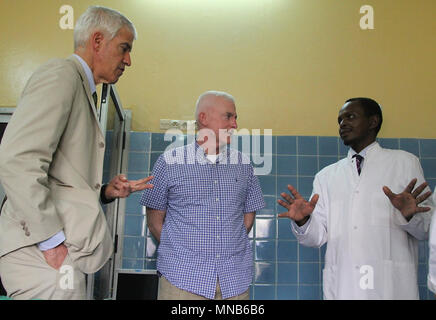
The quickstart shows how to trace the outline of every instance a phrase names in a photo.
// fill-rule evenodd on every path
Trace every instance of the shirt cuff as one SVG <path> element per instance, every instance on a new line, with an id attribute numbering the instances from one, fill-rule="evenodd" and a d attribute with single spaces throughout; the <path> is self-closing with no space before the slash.
<path id="1" fill-rule="evenodd" d="M 39 243 L 38 242 L 38 246 L 41 251 L 45 251 L 54 248 L 60 244 L 65 241 L 65 236 L 63 231 L 62 230 L 50 238 L 46 240 Z"/>
<path id="2" fill-rule="evenodd" d="M 106 188 L 108 185 L 106 184 L 102 186 L 100 193 L 100 200 L 103 204 L 107 204 L 112 202 L 116 199 L 107 199 L 105 196 L 105 192 Z"/>
<path id="3" fill-rule="evenodd" d="M 293 219 L 292 222 L 292 226 L 294 230 L 296 233 L 297 234 L 301 235 L 305 233 L 310 223 L 312 217 L 310 215 L 309 218 L 304 225 L 300 226 L 298 226 L 296 222 Z"/>

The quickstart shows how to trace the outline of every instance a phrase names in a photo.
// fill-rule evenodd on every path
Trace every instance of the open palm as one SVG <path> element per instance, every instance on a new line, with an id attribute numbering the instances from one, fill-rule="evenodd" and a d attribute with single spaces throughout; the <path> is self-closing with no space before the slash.
<path id="1" fill-rule="evenodd" d="M 426 200 L 431 194 L 430 190 L 422 195 L 420 195 L 427 186 L 427 183 L 425 182 L 420 185 L 413 191 L 412 191 L 418 179 L 414 178 L 408 185 L 403 192 L 397 194 L 393 193 L 387 186 L 382 187 L 384 192 L 391 202 L 393 206 L 399 210 L 406 219 L 410 219 L 413 215 L 419 212 L 425 212 L 430 210 L 430 207 L 420 207 L 417 205 Z"/>
<path id="2" fill-rule="evenodd" d="M 288 190 L 291 192 L 292 196 L 286 193 L 281 193 L 281 197 L 285 200 L 279 199 L 278 202 L 281 206 L 289 211 L 281 213 L 277 216 L 282 217 L 287 217 L 297 222 L 305 221 L 310 215 L 313 211 L 319 198 L 319 194 L 315 194 L 310 201 L 306 201 L 298 192 L 292 185 L 288 185 Z"/>

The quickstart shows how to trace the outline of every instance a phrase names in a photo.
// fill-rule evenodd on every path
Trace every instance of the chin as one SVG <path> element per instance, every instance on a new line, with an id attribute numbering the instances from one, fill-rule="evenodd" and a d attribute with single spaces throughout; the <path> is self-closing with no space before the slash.
<path id="1" fill-rule="evenodd" d="M 344 145 L 348 146 L 353 142 L 351 140 L 343 139 L 342 140 Z"/>

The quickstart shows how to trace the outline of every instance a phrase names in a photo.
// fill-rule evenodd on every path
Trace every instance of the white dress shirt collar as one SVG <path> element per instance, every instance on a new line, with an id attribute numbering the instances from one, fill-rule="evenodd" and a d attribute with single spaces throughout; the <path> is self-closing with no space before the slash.
<path id="1" fill-rule="evenodd" d="M 90 68 L 86 62 L 78 55 L 77 54 L 73 54 L 79 61 L 81 64 L 84 70 L 88 80 L 91 92 L 92 93 L 94 93 L 96 90 L 96 86 L 94 81 L 93 74 Z"/>

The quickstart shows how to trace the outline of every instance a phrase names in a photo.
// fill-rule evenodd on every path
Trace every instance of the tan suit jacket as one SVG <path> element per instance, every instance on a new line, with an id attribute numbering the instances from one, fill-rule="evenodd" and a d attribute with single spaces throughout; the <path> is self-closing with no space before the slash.
<path id="1" fill-rule="evenodd" d="M 67 59 L 58 59 L 52 60 L 40 67 L 31 77 L 25 87 L 16 109 L 7 127 L 0 148 L 0 180 L 8 198 L 2 210 L 0 218 L 0 257 L 14 250 L 46 240 L 61 230 L 65 233 L 67 246 L 71 257 L 80 269 L 86 273 L 92 273 L 101 268 L 113 252 L 113 244 L 103 211 L 99 201 L 105 145 L 105 141 L 99 125 L 87 78 L 80 62 L 72 55 Z"/>

